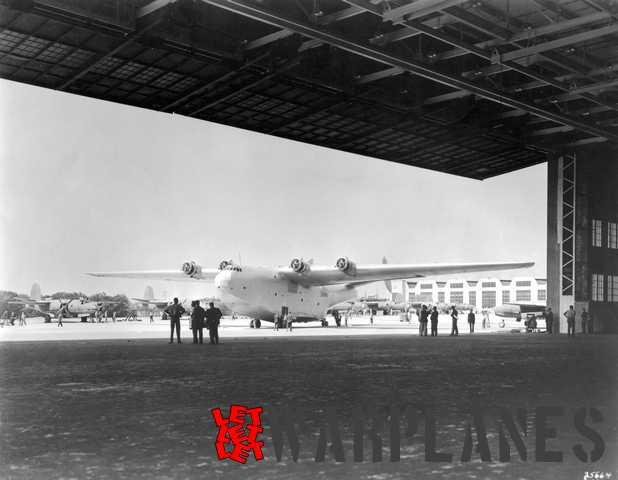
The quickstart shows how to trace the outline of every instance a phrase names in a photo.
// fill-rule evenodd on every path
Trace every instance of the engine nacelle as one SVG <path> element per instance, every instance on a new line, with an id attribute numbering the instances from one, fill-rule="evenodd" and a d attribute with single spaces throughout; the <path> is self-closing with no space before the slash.
<path id="1" fill-rule="evenodd" d="M 310 264 L 306 262 L 301 258 L 301 259 L 297 258 L 293 258 L 290 263 L 290 267 L 294 272 L 299 273 L 305 273 L 309 271 L 310 271 Z"/>
<path id="2" fill-rule="evenodd" d="M 356 264 L 348 259 L 347 257 L 341 257 L 336 261 L 336 265 L 335 266 L 341 271 L 349 275 L 355 275 L 356 273 Z"/>
<path id="3" fill-rule="evenodd" d="M 182 265 L 182 269 L 185 274 L 193 278 L 198 278 L 202 275 L 201 274 L 202 267 L 195 262 L 193 261 L 189 261 L 191 262 L 186 262 Z"/>
<path id="4" fill-rule="evenodd" d="M 228 268 L 226 267 L 233 265 L 233 264 L 232 260 L 224 260 L 222 261 L 221 261 L 218 268 L 220 269 L 218 270 L 224 270 Z"/>

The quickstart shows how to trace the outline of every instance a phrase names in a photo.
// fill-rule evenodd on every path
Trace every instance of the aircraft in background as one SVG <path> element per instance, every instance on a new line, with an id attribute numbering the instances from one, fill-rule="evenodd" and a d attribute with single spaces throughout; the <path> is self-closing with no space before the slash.
<path id="1" fill-rule="evenodd" d="M 512 303 L 505 304 L 494 307 L 494 314 L 501 317 L 516 318 L 521 319 L 523 315 L 536 314 L 539 316 L 545 312 L 546 306 L 545 304 L 534 304 Z"/>
<path id="2" fill-rule="evenodd" d="M 39 285 L 35 283 L 32 287 L 30 296 L 21 296 L 15 297 L 9 302 L 15 305 L 21 305 L 21 309 L 30 317 L 44 317 L 46 322 L 50 322 L 52 316 L 57 317 L 61 312 L 64 318 L 80 318 L 82 322 L 86 322 L 91 316 L 95 314 L 106 306 L 116 302 L 96 301 L 90 301 L 86 298 L 74 299 L 59 299 L 43 298 L 41 294 L 41 290 Z"/>
<path id="3" fill-rule="evenodd" d="M 289 267 L 261 267 L 235 264 L 230 261 L 222 261 L 218 268 L 204 268 L 195 262 L 185 262 L 180 269 L 162 270 L 88 273 L 96 277 L 130 278 L 134 279 L 203 282 L 214 282 L 220 300 L 216 306 L 224 306 L 230 311 L 253 318 L 252 325 L 259 328 L 261 321 L 274 321 L 276 315 L 290 313 L 293 322 L 319 321 L 325 323 L 326 313 L 333 305 L 358 298 L 357 287 L 380 281 L 420 277 L 432 275 L 532 267 L 533 262 L 416 265 L 410 264 L 358 264 L 346 257 L 337 258 L 334 266 L 315 265 L 300 258 L 293 258 Z"/>

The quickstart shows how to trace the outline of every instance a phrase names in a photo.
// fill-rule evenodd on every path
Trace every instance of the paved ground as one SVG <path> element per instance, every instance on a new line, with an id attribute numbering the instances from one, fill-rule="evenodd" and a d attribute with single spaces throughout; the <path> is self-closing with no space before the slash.
<path id="1" fill-rule="evenodd" d="M 572 339 L 561 336 L 500 334 L 430 338 L 398 334 L 346 335 L 338 333 L 307 337 L 301 332 L 246 338 L 228 338 L 217 347 L 187 343 L 168 345 L 165 339 L 0 342 L 0 426 L 0 478 L 293 478 L 304 479 L 339 478 L 420 478 L 583 479 L 586 471 L 610 472 L 617 478 L 617 337 L 596 335 Z M 265 461 L 250 460 L 246 466 L 215 460 L 214 442 L 216 431 L 208 410 L 219 405 L 226 410 L 231 403 L 265 406 Z M 453 462 L 433 463 L 424 460 L 424 425 L 421 419 L 417 433 L 408 438 L 402 418 L 401 462 L 389 463 L 389 440 L 386 408 L 393 400 L 397 405 L 434 406 L 437 423 L 437 449 L 454 454 Z M 365 439 L 365 462 L 353 463 L 351 417 L 354 406 L 375 404 L 384 421 L 384 462 L 372 463 L 369 439 Z M 493 407 L 527 408 L 527 462 L 520 461 L 513 445 L 511 463 L 498 462 L 497 431 Z M 300 435 L 300 461 L 293 463 L 286 445 L 281 462 L 276 462 L 271 439 L 270 416 L 273 406 L 294 404 L 302 411 L 306 433 Z M 580 442 L 589 453 L 593 444 L 575 430 L 573 420 L 574 410 L 580 407 L 597 407 L 604 417 L 599 424 L 588 423 L 604 439 L 605 451 L 599 463 L 585 464 L 576 459 L 571 448 Z M 548 449 L 563 451 L 563 463 L 535 462 L 534 408 L 546 405 L 561 406 L 565 415 L 548 420 L 557 429 L 557 437 L 547 441 Z M 469 464 L 460 461 L 471 404 L 477 402 L 488 409 L 485 416 L 492 461 L 483 463 L 474 448 Z M 328 407 L 337 408 L 347 461 L 338 464 L 327 449 L 325 463 L 314 462 L 320 426 Z M 110 332 L 121 327 L 100 327 Z"/>
<path id="2" fill-rule="evenodd" d="M 26 341 L 120 339 L 152 339 L 169 337 L 169 321 L 163 321 L 158 318 L 151 324 L 146 317 L 140 321 L 123 321 L 103 323 L 82 323 L 77 319 L 64 320 L 64 327 L 58 327 L 56 323 L 45 324 L 42 318 L 29 319 L 26 327 L 8 326 L 0 329 L 0 341 Z M 242 318 L 234 320 L 224 316 L 220 330 L 222 337 L 247 338 L 262 338 L 292 336 L 352 336 L 383 335 L 418 335 L 418 323 L 415 315 L 410 323 L 400 321 L 399 316 L 386 316 L 378 315 L 371 326 L 369 316 L 356 316 L 351 318 L 348 328 L 336 328 L 333 318 L 329 317 L 329 328 L 323 329 L 317 321 L 295 325 L 292 333 L 283 330 L 275 331 L 272 323 L 263 322 L 260 329 L 249 329 L 249 320 Z M 483 329 L 480 322 L 476 326 L 477 332 L 494 333 L 507 333 L 514 327 L 521 328 L 521 324 L 511 320 L 501 323 L 500 319 L 493 316 L 490 328 Z M 449 315 L 440 315 L 439 325 L 439 334 L 446 334 L 450 333 L 451 321 Z M 191 336 L 188 319 L 182 319 L 181 323 L 182 337 Z M 459 326 L 462 335 L 468 330 L 468 324 L 460 319 Z"/>

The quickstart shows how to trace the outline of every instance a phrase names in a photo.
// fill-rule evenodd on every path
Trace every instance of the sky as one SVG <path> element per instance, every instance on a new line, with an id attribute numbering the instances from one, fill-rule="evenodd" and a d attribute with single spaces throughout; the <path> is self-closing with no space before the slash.
<path id="1" fill-rule="evenodd" d="M 297 256 L 331 266 L 339 256 L 347 256 L 359 263 L 379 263 L 384 255 L 392 263 L 485 262 L 520 260 L 537 262 L 533 268 L 512 273 L 546 277 L 546 163 L 481 182 L 310 145 L 176 115 L 166 114 L 0 80 L 0 288 L 29 293 L 32 282 L 39 282 L 44 294 L 62 290 L 141 296 L 147 283 L 136 280 L 121 280 L 87 277 L 83 272 L 174 268 L 191 259 L 206 267 L 216 267 L 224 258 L 254 265 L 286 265 Z M 150 282 L 157 296 L 211 294 L 210 287 L 186 283 Z"/>

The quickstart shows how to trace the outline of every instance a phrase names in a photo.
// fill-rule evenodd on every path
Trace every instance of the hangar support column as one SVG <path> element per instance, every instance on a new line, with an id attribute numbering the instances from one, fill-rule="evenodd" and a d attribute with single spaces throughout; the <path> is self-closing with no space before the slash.
<path id="1" fill-rule="evenodd" d="M 576 310 L 576 332 L 581 333 L 581 313 L 584 308 L 592 314 L 595 333 L 618 332 L 618 150 L 614 147 L 605 145 L 593 147 L 583 147 L 550 157 L 548 163 L 548 214 L 547 247 L 548 305 L 554 311 L 554 324 L 558 333 L 566 333 L 566 320 L 562 314 L 573 304 Z"/>

